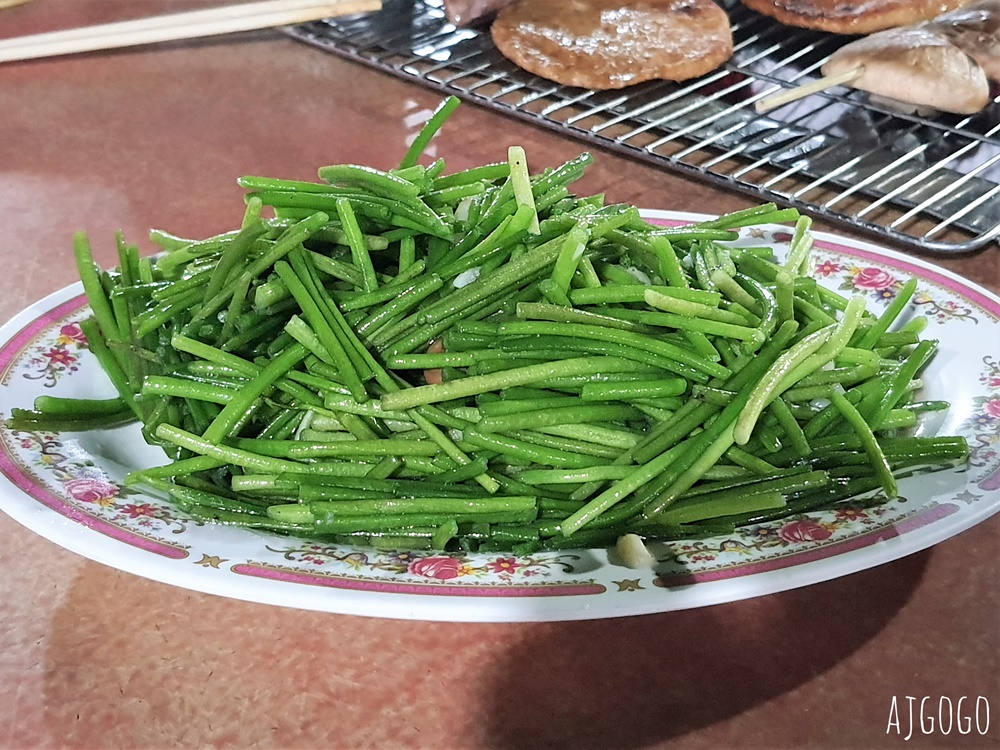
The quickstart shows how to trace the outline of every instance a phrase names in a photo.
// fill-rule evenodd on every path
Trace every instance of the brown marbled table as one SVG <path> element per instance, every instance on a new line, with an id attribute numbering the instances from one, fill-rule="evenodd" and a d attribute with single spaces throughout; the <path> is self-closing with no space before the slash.
<path id="1" fill-rule="evenodd" d="M 496 748 L 767 748 L 998 747 L 1000 737 L 1000 517 L 897 562 L 803 589 L 694 611 L 589 622 L 534 624 L 448 624 L 330 615 L 246 603 L 175 588 L 116 571 L 61 549 L 0 514 L 0 748 Z M 216 40 L 0 66 L 0 323 L 43 296 L 75 281 L 69 240 L 77 228 L 90 232 L 100 263 L 113 264 L 116 228 L 151 252 L 145 237 L 152 226 L 196 237 L 230 229 L 240 217 L 242 192 L 233 178 L 250 173 L 310 179 L 320 164 L 352 161 L 390 168 L 440 97 L 431 92 L 321 53 L 274 31 Z M 523 144 L 536 168 L 560 163 L 582 149 L 570 140 L 466 104 L 434 145 L 455 169 L 504 158 L 509 144 Z M 604 153 L 578 187 L 651 208 L 720 212 L 748 205 L 747 199 Z M 0 13 L 0 37 L 196 7 L 206 3 L 163 0 L 36 0 Z M 892 699 L 985 696 L 992 712 L 989 734 L 915 734 L 908 742 L 905 710 L 901 735 L 886 732 Z M 992 246 L 973 256 L 939 264 L 1000 292 L 1000 253 Z"/>

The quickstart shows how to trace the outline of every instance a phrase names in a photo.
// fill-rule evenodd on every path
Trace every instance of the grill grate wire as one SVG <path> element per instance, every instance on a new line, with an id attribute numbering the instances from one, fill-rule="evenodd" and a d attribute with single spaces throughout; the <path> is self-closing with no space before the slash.
<path id="1" fill-rule="evenodd" d="M 329 52 L 520 119 L 570 135 L 589 144 L 768 201 L 795 207 L 819 219 L 929 255 L 969 254 L 995 244 L 1000 236 L 1000 97 L 975 116 L 907 114 L 862 93 L 839 87 L 759 115 L 753 103 L 778 91 L 815 80 L 825 59 L 849 38 L 791 28 L 749 10 L 734 0 L 724 2 L 732 23 L 735 53 L 728 63 L 700 79 L 678 83 L 654 81 L 615 91 L 594 91 L 558 85 L 520 69 L 497 52 L 486 28 L 458 28 L 446 20 L 441 0 L 386 0 L 378 13 L 329 19 L 287 28 L 291 36 Z"/>

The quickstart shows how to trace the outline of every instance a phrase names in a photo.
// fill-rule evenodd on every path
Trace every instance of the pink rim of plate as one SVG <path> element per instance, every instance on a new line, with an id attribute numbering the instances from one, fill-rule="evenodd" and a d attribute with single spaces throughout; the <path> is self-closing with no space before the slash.
<path id="1" fill-rule="evenodd" d="M 290 583 L 372 593 L 523 598 L 537 596 L 586 596 L 605 592 L 605 586 L 585 579 L 557 584 L 511 584 L 499 587 L 495 584 L 430 582 L 425 583 L 333 576 L 248 561 L 232 565 L 229 569 L 233 574 L 279 583 Z M 904 535 L 946 519 L 958 510 L 958 506 L 947 503 L 931 505 L 897 520 L 854 536 L 816 548 L 800 550 L 764 560 L 706 570 L 661 575 L 654 580 L 655 585 L 666 588 L 684 587 L 785 570 L 849 553 Z M 132 547 L 172 560 L 185 559 L 189 553 L 185 547 L 160 541 L 117 526 L 80 509 L 54 493 L 25 471 L 4 447 L 0 452 L 0 471 L 22 492 L 52 511 L 74 522 Z M 887 266 L 933 283 L 962 298 L 1000 322 L 1000 299 L 953 274 L 925 264 L 914 263 L 891 251 L 875 251 L 843 244 L 820 235 L 815 243 L 817 248 Z M 5 382 L 11 367 L 39 334 L 85 307 L 85 296 L 78 295 L 58 304 L 30 321 L 11 338 L 0 346 L 0 383 Z M 649 212 L 654 223 L 669 226 L 681 225 L 701 217 L 691 216 L 679 221 L 662 212 Z M 942 529 L 942 533 L 930 535 L 920 550 L 952 535 Z M 980 521 L 998 510 L 994 508 L 961 526 L 960 530 Z M 834 577 L 806 578 L 783 588 L 788 588 Z M 901 555 L 895 554 L 871 561 L 866 567 L 886 562 Z M 701 604 L 718 603 L 711 596 Z"/>

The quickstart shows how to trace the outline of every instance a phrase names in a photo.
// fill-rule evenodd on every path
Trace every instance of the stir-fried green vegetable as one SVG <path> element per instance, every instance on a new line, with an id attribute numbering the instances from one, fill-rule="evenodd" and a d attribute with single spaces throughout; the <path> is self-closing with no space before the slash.
<path id="1" fill-rule="evenodd" d="M 523 149 L 511 148 L 508 161 L 446 175 L 443 160 L 421 166 L 421 152 L 457 102 L 447 101 L 394 171 L 349 165 L 323 166 L 316 183 L 246 176 L 247 205 L 241 227 L 197 242 L 154 231 L 161 255 L 147 259 L 119 237 L 120 266 L 104 273 L 95 266 L 85 234 L 76 236 L 76 258 L 93 315 L 84 325 L 92 350 L 121 396 L 104 402 L 41 398 L 32 410 L 15 410 L 9 426 L 75 430 L 141 420 L 144 437 L 165 449 L 172 463 L 132 473 L 126 481 L 161 491 L 196 518 L 292 534 L 416 548 L 533 549 L 605 545 L 628 533 L 654 540 L 703 535 L 865 496 L 894 498 L 898 473 L 963 462 L 969 450 L 961 437 L 909 437 L 921 411 L 947 406 L 913 399 L 936 343 L 918 340 L 919 323 L 898 324 L 915 289 L 911 282 L 879 317 L 868 313 L 861 298 L 845 299 L 803 276 L 812 243 L 808 219 L 768 204 L 689 226 L 666 228 L 647 223 L 631 205 L 606 205 L 603 196 L 575 197 L 569 188 L 592 161 L 589 155 L 531 176 Z M 795 221 L 791 250 L 783 263 L 767 248 L 736 248 L 738 227 Z"/>

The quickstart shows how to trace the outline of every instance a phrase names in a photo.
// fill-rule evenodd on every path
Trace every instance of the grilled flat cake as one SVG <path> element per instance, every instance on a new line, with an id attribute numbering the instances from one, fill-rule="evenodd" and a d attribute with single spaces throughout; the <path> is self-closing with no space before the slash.
<path id="1" fill-rule="evenodd" d="M 742 0 L 745 5 L 755 11 L 770 16 L 787 25 L 839 34 L 866 34 L 885 29 L 908 25 L 934 18 L 941 14 L 965 5 L 970 0 Z"/>
<path id="2" fill-rule="evenodd" d="M 651 79 L 682 81 L 703 75 L 717 68 L 733 54 L 733 42 L 729 20 L 725 11 L 711 0 L 527 0 L 521 0 L 501 10 L 491 27 L 492 36 L 499 51 L 520 67 L 534 74 L 561 84 L 592 89 L 617 89 Z"/>

